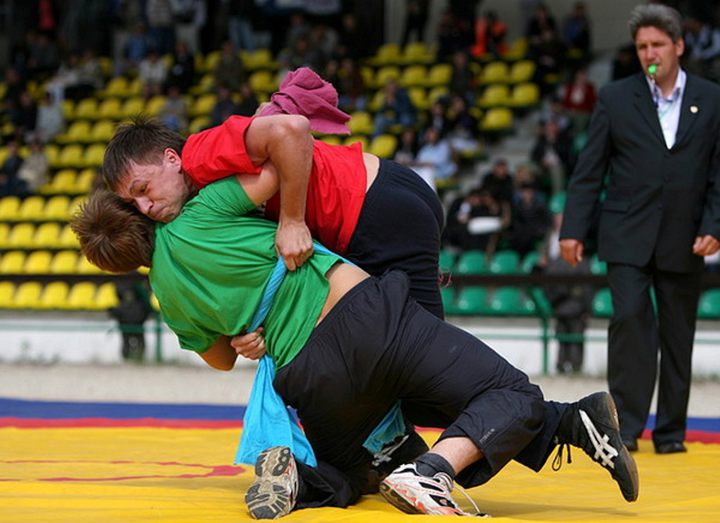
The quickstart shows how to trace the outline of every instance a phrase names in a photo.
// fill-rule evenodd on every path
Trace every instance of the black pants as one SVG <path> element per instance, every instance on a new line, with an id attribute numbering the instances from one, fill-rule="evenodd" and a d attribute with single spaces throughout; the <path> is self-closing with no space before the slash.
<path id="1" fill-rule="evenodd" d="M 365 484 L 372 456 L 361 445 L 394 404 L 400 399 L 404 414 L 414 424 L 445 428 L 440 438 L 469 437 L 485 456 L 458 475 L 458 483 L 468 487 L 485 483 L 513 459 L 537 471 L 542 467 L 554 447 L 553 438 L 566 405 L 544 401 L 540 389 L 530 383 L 525 375 L 472 335 L 436 318 L 408 297 L 407 276 L 394 270 L 381 279 L 371 278 L 352 289 L 317 327 L 299 355 L 276 374 L 274 386 L 285 401 L 296 409 L 320 464 L 318 468 L 299 466 L 303 487 L 298 498 L 298 508 L 321 506 L 343 507 L 356 501 Z"/>
<path id="2" fill-rule="evenodd" d="M 608 264 L 608 281 L 611 292 L 614 312 L 609 325 L 608 362 L 608 377 L 609 389 L 617 406 L 622 436 L 626 441 L 639 437 L 647 422 L 658 371 L 658 349 L 660 354 L 657 415 L 653 438 L 655 445 L 685 440 L 687 409 L 691 380 L 691 363 L 697 308 L 701 287 L 701 272 L 681 273 L 660 271 L 652 264 L 646 268 L 615 264 Z M 650 296 L 650 287 L 655 289 L 658 315 L 656 320 Z"/>
<path id="3" fill-rule="evenodd" d="M 354 233 L 347 250 L 346 257 L 374 276 L 380 276 L 388 270 L 400 269 L 410 277 L 410 295 L 422 306 L 439 318 L 444 317 L 439 284 L 439 254 L 444 217 L 442 205 L 434 191 L 412 170 L 395 162 L 381 159 L 378 175 L 368 192 Z"/>

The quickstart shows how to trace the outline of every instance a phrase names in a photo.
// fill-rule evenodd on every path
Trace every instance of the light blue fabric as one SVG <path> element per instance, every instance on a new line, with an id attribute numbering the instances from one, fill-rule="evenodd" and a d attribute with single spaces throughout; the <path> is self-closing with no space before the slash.
<path id="1" fill-rule="evenodd" d="M 297 460 L 310 466 L 317 466 L 317 461 L 312 448 L 304 433 L 293 419 L 279 394 L 274 390 L 275 364 L 267 353 L 259 362 L 255 379 L 243 420 L 243 430 L 234 462 L 254 465 L 259 454 L 266 449 L 273 446 L 288 446 Z M 363 446 L 374 455 L 386 444 L 405 433 L 405 422 L 398 402 L 387 414 L 366 440 Z M 272 300 L 284 277 L 286 269 L 283 259 L 279 258 L 268 283 L 259 306 L 248 329 L 249 332 L 256 330 L 262 323 L 272 304 Z M 326 253 L 331 252 L 322 245 L 315 243 L 314 247 L 317 252 Z"/>

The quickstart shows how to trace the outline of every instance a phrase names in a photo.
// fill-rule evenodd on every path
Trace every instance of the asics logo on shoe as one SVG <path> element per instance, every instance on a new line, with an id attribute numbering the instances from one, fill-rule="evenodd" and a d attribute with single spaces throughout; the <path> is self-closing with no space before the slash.
<path id="1" fill-rule="evenodd" d="M 609 436 L 606 434 L 602 434 L 598 431 L 588 415 L 584 410 L 579 409 L 579 415 L 588 434 L 591 442 L 595 450 L 594 459 L 604 466 L 613 469 L 615 468 L 614 459 L 619 455 L 619 451 L 609 443 Z"/>

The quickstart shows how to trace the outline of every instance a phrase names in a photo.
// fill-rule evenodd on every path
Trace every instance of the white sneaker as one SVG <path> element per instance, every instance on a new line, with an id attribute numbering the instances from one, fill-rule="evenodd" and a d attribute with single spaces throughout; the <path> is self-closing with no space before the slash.
<path id="1" fill-rule="evenodd" d="M 472 499 L 463 490 L 459 489 L 471 502 L 477 514 L 468 513 L 460 509 L 451 496 L 454 482 L 447 474 L 440 472 L 431 477 L 424 476 L 417 472 L 416 463 L 410 463 L 399 467 L 383 480 L 380 486 L 380 491 L 387 501 L 400 510 L 409 514 L 448 515 L 479 517 L 490 517 L 486 514 L 482 514 Z"/>
<path id="2" fill-rule="evenodd" d="M 262 452 L 258 457 L 255 467 L 255 480 L 245 494 L 245 500 L 252 517 L 256 519 L 275 519 L 286 515 L 292 511 L 295 506 L 298 487 L 298 476 L 296 463 L 291 451 L 288 447 L 272 447 Z"/>

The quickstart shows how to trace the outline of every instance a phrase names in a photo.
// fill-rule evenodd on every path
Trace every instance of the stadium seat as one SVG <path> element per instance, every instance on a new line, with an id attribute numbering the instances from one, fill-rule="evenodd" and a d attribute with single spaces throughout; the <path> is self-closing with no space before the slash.
<path id="1" fill-rule="evenodd" d="M 78 255 L 76 251 L 70 250 L 64 250 L 56 253 L 51 262 L 49 269 L 49 273 L 54 274 L 75 274 L 76 271 Z"/>
<path id="2" fill-rule="evenodd" d="M 436 53 L 433 49 L 423 42 L 408 42 L 402 50 L 401 62 L 406 65 L 417 64 L 429 64 L 435 61 L 435 57 Z"/>
<path id="3" fill-rule="evenodd" d="M 373 133 L 374 129 L 373 119 L 369 112 L 365 111 L 356 111 L 351 114 L 351 118 L 348 125 L 352 134 L 357 134 L 368 135 Z"/>
<path id="4" fill-rule="evenodd" d="M 64 146 L 59 153 L 58 164 L 61 168 L 80 168 L 84 166 L 83 159 L 83 147 L 75 142 Z"/>
<path id="5" fill-rule="evenodd" d="M 261 93 L 268 94 L 276 91 L 278 87 L 278 84 L 275 73 L 267 70 L 258 70 L 251 74 L 248 80 L 250 86 L 254 93 Z"/>
<path id="6" fill-rule="evenodd" d="M 203 65 L 201 71 L 209 73 L 214 73 L 218 63 L 220 62 L 221 56 L 221 50 L 212 50 L 205 55 Z"/>
<path id="7" fill-rule="evenodd" d="M 49 249 L 58 247 L 58 242 L 61 230 L 61 226 L 55 222 L 46 222 L 37 226 L 33 239 L 33 248 Z"/>
<path id="8" fill-rule="evenodd" d="M 117 97 L 124 97 L 128 96 L 129 87 L 129 83 L 127 78 L 123 76 L 117 76 L 110 79 L 103 90 L 98 93 L 99 96 L 104 98 Z"/>
<path id="9" fill-rule="evenodd" d="M 403 69 L 398 83 L 405 88 L 418 87 L 423 87 L 427 79 L 428 71 L 424 65 L 410 65 Z"/>
<path id="10" fill-rule="evenodd" d="M 720 319 L 720 289 L 708 289 L 702 293 L 699 301 L 698 310 L 698 318 L 703 319 L 710 319 L 715 320 Z"/>
<path id="11" fill-rule="evenodd" d="M 45 198 L 43 196 L 35 195 L 22 200 L 18 213 L 18 219 L 20 220 L 27 221 L 42 220 L 44 217 Z"/>
<path id="12" fill-rule="evenodd" d="M 68 210 L 70 201 L 69 197 L 62 195 L 56 195 L 47 199 L 44 208 L 44 219 L 49 220 L 67 221 L 70 218 Z"/>
<path id="13" fill-rule="evenodd" d="M 485 114 L 481 122 L 480 127 L 483 132 L 494 133 L 498 133 L 510 131 L 513 127 L 514 123 L 513 116 L 511 110 L 506 108 L 496 107 L 488 110 Z"/>
<path id="14" fill-rule="evenodd" d="M 66 132 L 58 135 L 55 137 L 55 141 L 60 144 L 79 143 L 85 143 L 89 141 L 90 137 L 90 132 L 91 126 L 89 120 L 74 120 L 69 126 Z"/>
<path id="15" fill-rule="evenodd" d="M 26 282 L 19 284 L 15 293 L 12 308 L 21 309 L 35 309 L 40 307 L 40 297 L 42 290 L 42 285 L 37 282 Z"/>
<path id="16" fill-rule="evenodd" d="M 54 144 L 45 144 L 44 151 L 47 158 L 50 169 L 56 169 L 62 167 L 59 162 L 60 145 Z"/>
<path id="17" fill-rule="evenodd" d="M 522 289 L 515 287 L 500 287 L 494 291 L 489 304 L 490 311 L 494 314 L 504 316 L 532 316 L 535 312 L 535 305 L 533 301 L 528 298 Z"/>
<path id="18" fill-rule="evenodd" d="M 62 101 L 62 110 L 64 118 L 67 122 L 72 121 L 75 117 L 75 102 L 72 100 L 66 99 Z"/>
<path id="19" fill-rule="evenodd" d="M 595 317 L 608 318 L 612 316 L 613 311 L 611 294 L 609 288 L 603 288 L 598 291 L 593 298 L 592 307 L 593 314 Z"/>
<path id="20" fill-rule="evenodd" d="M 92 127 L 90 131 L 90 143 L 106 143 L 110 141 L 115 131 L 115 124 L 110 119 L 100 119 Z"/>
<path id="21" fill-rule="evenodd" d="M 95 308 L 95 303 L 96 287 L 94 283 L 86 281 L 82 282 L 76 283 L 71 287 L 67 300 L 67 308 L 73 310 L 91 310 Z"/>
<path id="22" fill-rule="evenodd" d="M 74 120 L 91 120 L 96 118 L 98 113 L 98 101 L 94 98 L 86 98 L 77 102 L 75 106 L 74 113 Z"/>
<path id="23" fill-rule="evenodd" d="M 215 88 L 215 78 L 213 74 L 206 74 L 201 77 L 200 81 L 189 89 L 190 94 L 196 96 L 213 92 Z"/>
<path id="24" fill-rule="evenodd" d="M 267 48 L 260 48 L 253 51 L 245 51 L 241 53 L 243 64 L 248 71 L 267 70 L 275 70 L 280 66 L 273 58 L 271 50 Z"/>
<path id="25" fill-rule="evenodd" d="M 203 116 L 198 116 L 192 119 L 188 127 L 189 133 L 196 133 L 206 129 L 211 126 L 211 121 L 208 115 L 201 115 Z"/>
<path id="26" fill-rule="evenodd" d="M 531 251 L 530 253 L 526 254 L 522 261 L 520 265 L 520 271 L 525 274 L 530 274 L 536 266 L 540 259 L 540 253 L 536 251 Z"/>
<path id="27" fill-rule="evenodd" d="M 127 98 L 123 104 L 122 109 L 122 118 L 132 118 L 144 112 L 144 108 L 145 104 L 144 99 L 138 95 Z"/>
<path id="28" fill-rule="evenodd" d="M 388 65 L 396 65 L 402 63 L 402 54 L 399 44 L 390 42 L 383 44 L 379 47 L 374 56 L 368 59 L 368 63 L 376 67 L 380 67 Z"/>
<path id="29" fill-rule="evenodd" d="M 211 92 L 197 97 L 189 109 L 189 113 L 191 117 L 204 116 L 209 116 L 211 113 L 217 101 L 217 96 Z"/>
<path id="30" fill-rule="evenodd" d="M 9 224 L 0 221 L 0 249 L 4 249 L 7 247 L 10 228 Z"/>
<path id="31" fill-rule="evenodd" d="M 25 252 L 21 251 L 9 251 L 4 253 L 0 259 L 0 273 L 5 274 L 21 274 L 24 268 L 26 256 Z"/>
<path id="32" fill-rule="evenodd" d="M 345 146 L 351 145 L 355 143 L 360 143 L 362 147 L 363 151 L 367 151 L 368 147 L 368 141 L 367 137 L 358 135 L 359 136 L 350 136 L 345 139 L 344 144 Z"/>
<path id="33" fill-rule="evenodd" d="M 412 87 L 408 89 L 408 94 L 414 107 L 422 112 L 430 108 L 430 103 L 428 97 L 428 93 L 426 89 L 422 87 Z"/>
<path id="34" fill-rule="evenodd" d="M 123 118 L 122 100 L 118 97 L 111 97 L 104 100 L 99 104 L 97 116 L 98 119 L 119 120 Z"/>
<path id="35" fill-rule="evenodd" d="M 341 145 L 341 140 L 339 136 L 333 135 L 323 135 L 318 138 L 323 142 L 330 145 Z"/>
<path id="36" fill-rule="evenodd" d="M 7 243 L 9 248 L 16 249 L 28 249 L 34 246 L 34 239 L 35 227 L 33 223 L 22 222 L 15 225 L 9 233 Z"/>
<path id="37" fill-rule="evenodd" d="M 49 273 L 52 256 L 50 252 L 46 250 L 37 250 L 31 252 L 26 258 L 23 270 L 22 272 L 28 274 L 45 274 Z"/>
<path id="38" fill-rule="evenodd" d="M 100 274 L 103 272 L 100 268 L 88 261 L 84 255 L 79 255 L 76 270 L 77 274 Z"/>
<path id="39" fill-rule="evenodd" d="M 440 86 L 433 87 L 429 89 L 427 97 L 428 101 L 428 107 L 436 102 L 440 98 L 448 97 L 450 95 L 448 86 L 442 85 Z"/>
<path id="40" fill-rule="evenodd" d="M 71 192 L 74 190 L 77 173 L 76 169 L 62 169 L 55 174 L 49 183 L 43 185 L 40 189 L 40 193 L 45 194 L 54 194 Z"/>
<path id="41" fill-rule="evenodd" d="M 7 196 L 0 198 L 0 221 L 14 221 L 18 219 L 19 214 L 20 202 L 21 204 L 20 198 L 13 196 Z"/>
<path id="42" fill-rule="evenodd" d="M 452 75 L 452 65 L 445 63 L 438 63 L 431 66 L 428 72 L 427 78 L 425 82 L 425 86 L 430 88 L 443 86 L 446 87 L 449 85 Z"/>
<path id="43" fill-rule="evenodd" d="M 106 145 L 101 143 L 95 143 L 88 146 L 85 150 L 83 156 L 83 165 L 86 167 L 93 167 L 98 168 L 102 167 Z"/>
<path id="44" fill-rule="evenodd" d="M 597 255 L 593 255 L 590 260 L 590 270 L 592 274 L 599 275 L 607 275 L 607 266 L 606 262 L 600 260 Z"/>
<path id="45" fill-rule="evenodd" d="M 95 304 L 94 308 L 97 310 L 106 310 L 112 307 L 116 307 L 119 303 L 115 284 L 111 282 L 107 282 L 100 285 L 97 290 L 95 298 Z"/>
<path id="46" fill-rule="evenodd" d="M 497 251 L 493 256 L 488 267 L 491 274 L 513 274 L 519 272 L 520 260 L 519 254 L 515 251 L 509 250 Z"/>
<path id="47" fill-rule="evenodd" d="M 536 68 L 535 62 L 530 60 L 521 60 L 512 64 L 509 73 L 509 82 L 515 84 L 530 82 L 533 78 Z"/>
<path id="48" fill-rule="evenodd" d="M 386 85 L 390 80 L 396 80 L 399 82 L 401 75 L 401 71 L 399 67 L 395 65 L 386 65 L 381 67 L 376 71 L 375 76 L 374 83 L 373 87 L 380 89 Z"/>
<path id="49" fill-rule="evenodd" d="M 459 291 L 457 299 L 455 303 L 455 310 L 456 314 L 465 315 L 479 315 L 489 313 L 487 290 L 483 287 L 473 286 L 466 286 Z"/>
<path id="50" fill-rule="evenodd" d="M 84 194 L 89 193 L 91 189 L 95 180 L 98 175 L 94 168 L 85 168 L 79 172 L 75 184 L 74 193 Z M 74 210 L 69 208 L 69 212 Z"/>
<path id="51" fill-rule="evenodd" d="M 447 249 L 441 249 L 439 253 L 439 265 L 440 271 L 445 272 L 452 272 L 458 257 L 457 253 L 451 250 Z"/>
<path id="52" fill-rule="evenodd" d="M 11 308 L 14 303 L 14 296 L 16 289 L 14 283 L 7 281 L 0 281 L 0 309 Z"/>
<path id="53" fill-rule="evenodd" d="M 505 61 L 512 62 L 524 59 L 527 55 L 528 51 L 528 42 L 526 38 L 522 37 L 516 39 L 511 42 L 508 51 L 504 54 L 503 58 Z"/>
<path id="54" fill-rule="evenodd" d="M 382 134 L 373 138 L 370 142 L 368 148 L 368 152 L 382 158 L 388 159 L 393 157 L 397 148 L 397 137 L 390 134 Z"/>
<path id="55" fill-rule="evenodd" d="M 564 192 L 559 192 L 553 195 L 552 196 L 549 203 L 549 209 L 551 213 L 556 214 L 563 213 L 565 205 L 566 197 L 566 192 L 562 191 Z"/>
<path id="56" fill-rule="evenodd" d="M 376 91 L 370 99 L 368 105 L 368 110 L 373 113 L 378 111 L 382 107 L 384 103 L 385 97 L 384 91 L 381 89 Z"/>
<path id="57" fill-rule="evenodd" d="M 149 116 L 154 117 L 158 116 L 163 109 L 167 102 L 167 97 L 159 95 L 151 98 L 147 103 L 145 107 L 145 113 Z"/>
<path id="58" fill-rule="evenodd" d="M 69 286 L 66 282 L 58 281 L 48 283 L 43 289 L 39 301 L 39 308 L 44 310 L 65 309 L 69 291 Z"/>
<path id="59" fill-rule="evenodd" d="M 528 109 L 537 106 L 540 102 L 540 89 L 535 83 L 522 83 L 516 85 L 513 89 L 510 95 L 509 104 L 512 107 L 518 109 Z"/>
<path id="60" fill-rule="evenodd" d="M 487 273 L 487 264 L 485 252 L 480 250 L 468 250 L 461 254 L 455 266 L 455 271 L 460 275 L 474 275 Z"/>
<path id="61" fill-rule="evenodd" d="M 510 80 L 509 69 L 507 63 L 500 61 L 495 61 L 487 64 L 482 70 L 480 74 L 479 82 L 484 85 L 502 83 L 506 83 Z"/>
<path id="62" fill-rule="evenodd" d="M 441 297 L 444 311 L 446 315 L 455 315 L 459 314 L 458 308 L 456 302 L 457 295 L 455 288 L 446 286 L 447 287 L 441 287 Z"/>
<path id="63" fill-rule="evenodd" d="M 65 225 L 62 230 L 58 242 L 58 247 L 63 248 L 70 248 L 79 249 L 80 246 L 76 236 L 72 230 L 69 225 Z"/>
<path id="64" fill-rule="evenodd" d="M 477 101 L 477 105 L 485 109 L 496 107 L 505 107 L 509 106 L 511 101 L 509 87 L 503 84 L 497 84 L 493 85 L 486 87 Z"/>

